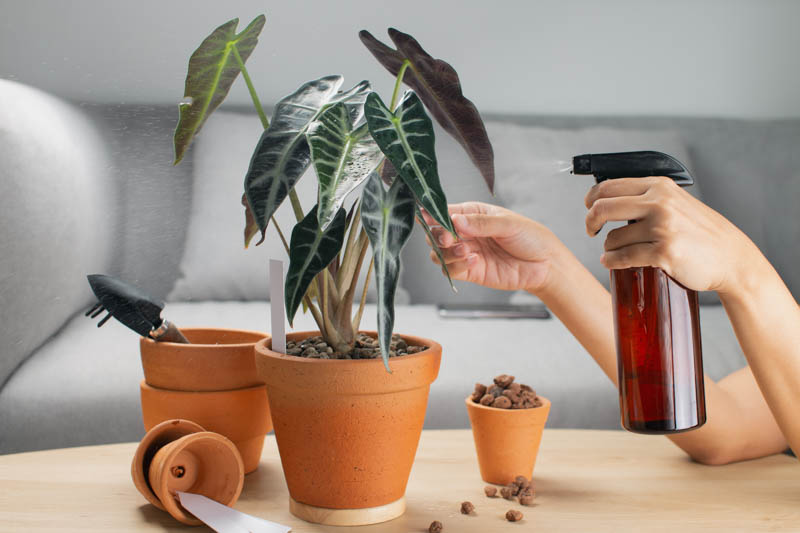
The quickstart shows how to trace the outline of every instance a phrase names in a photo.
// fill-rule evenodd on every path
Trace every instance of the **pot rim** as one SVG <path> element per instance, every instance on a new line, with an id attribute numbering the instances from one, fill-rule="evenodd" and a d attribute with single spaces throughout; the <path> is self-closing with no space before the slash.
<path id="1" fill-rule="evenodd" d="M 372 359 L 325 359 L 311 358 L 286 354 L 274 351 L 270 348 L 266 348 L 266 343 L 272 340 L 271 336 L 255 342 L 255 350 L 258 354 L 279 359 L 289 360 L 297 363 L 320 364 L 335 364 L 339 363 L 358 364 L 379 364 L 383 367 L 383 359 L 380 357 Z M 429 356 L 431 352 L 437 351 L 441 353 L 442 349 L 440 344 L 430 339 L 397 333 L 397 335 L 406 340 L 411 338 L 425 341 L 423 345 L 427 345 L 427 349 L 417 353 L 399 356 L 389 359 L 389 361 L 408 361 Z M 290 335 L 295 336 L 303 336 L 303 338 L 319 335 L 319 330 L 293 332 L 287 335 L 287 340 Z M 372 330 L 359 330 L 359 333 L 364 333 L 371 336 L 377 336 L 377 332 Z"/>
<path id="2" fill-rule="evenodd" d="M 537 407 L 521 409 L 504 409 L 487 406 L 472 401 L 471 395 L 466 397 L 465 402 L 468 408 L 472 408 L 499 413 L 517 413 L 534 412 L 545 407 L 549 408 L 551 406 L 551 402 L 545 396 L 536 396 L 542 400 L 542 405 Z"/>
<path id="3" fill-rule="evenodd" d="M 162 341 L 156 341 L 151 338 L 141 336 L 139 340 L 143 343 L 154 344 L 165 346 L 179 346 L 184 347 L 191 346 L 199 348 L 219 347 L 221 346 L 238 348 L 242 348 L 253 345 L 266 339 L 271 339 L 271 334 L 259 331 L 235 328 L 207 327 L 183 327 L 179 330 L 184 333 L 203 331 L 210 331 L 226 333 L 238 333 L 256 336 L 260 336 L 260 339 L 254 342 L 213 344 L 201 343 L 181 343 Z"/>

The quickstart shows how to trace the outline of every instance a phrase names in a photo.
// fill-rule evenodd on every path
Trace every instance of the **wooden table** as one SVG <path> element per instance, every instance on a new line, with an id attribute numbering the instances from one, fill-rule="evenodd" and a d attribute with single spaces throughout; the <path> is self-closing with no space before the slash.
<path id="1" fill-rule="evenodd" d="M 395 533 L 424 532 L 432 520 L 443 521 L 445 533 L 520 531 L 598 532 L 663 531 L 686 533 L 692 531 L 800 531 L 800 469 L 795 459 L 782 455 L 720 467 L 709 467 L 694 463 L 663 437 L 649 437 L 617 431 L 546 430 L 534 476 L 537 494 L 534 507 L 524 507 L 500 498 L 488 499 L 483 494 L 484 483 L 480 480 L 471 434 L 466 430 L 424 431 L 407 491 L 408 509 L 403 517 L 383 524 L 352 529 L 308 524 L 293 517 L 288 511 L 288 497 L 273 436 L 267 438 L 260 469 L 246 477 L 244 489 L 236 509 L 292 526 L 294 532 L 347 531 Z M 129 468 L 136 444 L 127 443 L 0 456 L 0 531 L 37 531 L 54 529 L 82 531 L 168 531 L 187 530 L 165 513 L 146 503 L 131 481 Z M 524 521 L 509 524 L 503 517 L 511 507 L 524 512 Z M 477 509 L 474 516 L 460 515 L 460 501 L 471 500 Z"/>

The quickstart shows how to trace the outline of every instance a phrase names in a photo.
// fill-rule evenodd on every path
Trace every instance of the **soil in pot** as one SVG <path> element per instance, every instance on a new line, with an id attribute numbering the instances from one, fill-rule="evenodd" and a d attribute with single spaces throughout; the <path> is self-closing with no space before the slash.
<path id="1" fill-rule="evenodd" d="M 338 352 L 325 341 L 322 336 L 318 335 L 299 340 L 288 340 L 286 354 L 294 356 L 321 359 L 375 359 L 381 357 L 380 347 L 376 337 L 363 333 L 358 333 L 353 351 L 346 353 Z M 389 356 L 394 357 L 419 353 L 427 349 L 427 346 L 409 345 L 406 340 L 397 335 L 392 335 Z"/>

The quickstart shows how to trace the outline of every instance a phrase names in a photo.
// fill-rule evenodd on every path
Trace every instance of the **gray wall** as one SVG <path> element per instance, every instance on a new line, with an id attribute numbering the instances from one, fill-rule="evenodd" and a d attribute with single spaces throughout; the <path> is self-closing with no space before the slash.
<path id="1" fill-rule="evenodd" d="M 800 2 L 789 0 L 689 0 L 539 1 L 397 0 L 309 0 L 279 1 L 231 0 L 224 2 L 177 0 L 139 0 L 132 2 L 100 0 L 0 0 L 0 77 L 15 79 L 79 102 L 175 104 L 182 95 L 186 61 L 203 36 L 229 18 L 240 17 L 243 25 L 263 10 L 269 16 L 260 47 L 249 64 L 264 102 L 273 102 L 306 80 L 330 73 L 343 73 L 352 84 L 365 78 L 373 80 L 383 94 L 390 90 L 391 80 L 360 44 L 355 33 L 364 27 L 383 38 L 388 25 L 414 34 L 434 56 L 446 58 L 460 71 L 468 94 L 484 113 L 503 113 L 589 115 L 672 115 L 759 118 L 800 117 L 800 70 L 798 66 Z M 236 83 L 230 103 L 247 104 L 249 100 L 243 83 Z"/>

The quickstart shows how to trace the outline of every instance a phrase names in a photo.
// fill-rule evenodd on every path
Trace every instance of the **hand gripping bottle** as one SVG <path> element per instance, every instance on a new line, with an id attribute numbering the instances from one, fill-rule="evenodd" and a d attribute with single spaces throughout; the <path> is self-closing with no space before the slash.
<path id="1" fill-rule="evenodd" d="M 632 432 L 648 434 L 671 434 L 695 429 L 703 425 L 706 420 L 698 299 L 697 292 L 684 287 L 658 267 L 637 267 L 609 271 L 616 339 L 620 405 L 622 426 Z M 573 174 L 593 174 L 598 184 L 603 180 L 629 177 L 667 176 L 682 186 L 690 186 L 695 182 L 684 165 L 669 155 L 652 151 L 580 155 L 573 158 Z"/>

